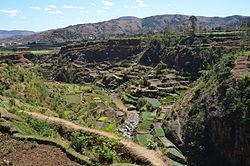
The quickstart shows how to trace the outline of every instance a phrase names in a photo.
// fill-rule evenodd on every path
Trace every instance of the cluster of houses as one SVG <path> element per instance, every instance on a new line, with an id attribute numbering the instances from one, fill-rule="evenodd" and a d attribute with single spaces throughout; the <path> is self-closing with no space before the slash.
<path id="1" fill-rule="evenodd" d="M 62 43 L 54 42 L 29 42 L 26 44 L 21 43 L 17 42 L 9 42 L 5 43 L 0 43 L 0 48 L 8 50 L 14 50 L 12 49 L 19 50 L 33 50 L 37 49 L 35 50 L 47 49 L 53 47 L 60 47 L 65 45 L 66 44 L 68 43 L 64 42 L 60 42 Z"/>
<path id="2" fill-rule="evenodd" d="M 20 45 L 22 45 L 22 43 L 15 42 L 11 43 L 13 42 L 9 42 L 5 43 L 0 43 L 0 48 L 7 48 L 12 47 L 16 47 Z"/>

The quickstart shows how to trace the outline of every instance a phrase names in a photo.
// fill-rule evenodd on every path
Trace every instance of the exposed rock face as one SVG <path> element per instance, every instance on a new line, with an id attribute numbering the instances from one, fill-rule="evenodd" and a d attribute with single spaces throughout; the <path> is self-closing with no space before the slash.
<path id="1" fill-rule="evenodd" d="M 102 87 L 102 84 L 108 88 L 111 87 L 116 87 L 120 84 L 127 80 L 126 74 L 118 71 L 123 70 L 126 68 L 125 67 L 132 65 L 127 63 L 131 63 L 132 59 L 139 53 L 143 50 L 141 46 L 141 40 L 137 39 L 125 39 L 123 40 L 113 40 L 94 42 L 89 42 L 81 44 L 73 45 L 69 45 L 62 48 L 59 54 L 58 62 L 55 67 L 58 72 L 56 72 L 56 80 L 69 82 L 80 83 L 89 83 L 98 82 Z"/>
<path id="2" fill-rule="evenodd" d="M 211 119 L 207 125 L 207 135 L 208 140 L 215 149 L 215 150 L 221 154 L 221 156 L 226 156 L 228 161 L 230 161 L 232 165 L 236 166 L 240 165 L 245 166 L 250 165 L 250 122 L 248 121 L 242 122 L 244 123 L 240 123 L 233 121 L 226 121 L 215 117 L 215 118 Z"/>
<path id="3" fill-rule="evenodd" d="M 182 130 L 181 134 L 184 141 L 182 148 L 188 156 L 190 162 L 203 166 L 217 165 L 226 166 L 236 166 L 240 165 L 245 166 L 249 165 L 250 158 L 250 129 L 249 112 L 250 108 L 249 97 L 250 78 L 245 75 L 249 75 L 248 70 L 237 72 L 237 76 L 230 74 L 231 68 L 237 69 L 238 63 L 242 57 L 238 57 L 236 61 L 233 55 L 227 54 L 216 64 L 214 69 L 203 75 L 191 91 L 190 91 L 178 102 L 173 106 L 172 112 L 180 117 L 180 122 Z M 174 125 L 177 119 L 173 116 L 169 116 L 165 123 L 165 129 L 172 134 L 171 140 L 175 140 L 175 144 L 179 142 L 176 136 L 178 132 Z"/>
<path id="4" fill-rule="evenodd" d="M 76 45 L 63 47 L 60 52 L 61 57 L 68 57 L 73 61 L 77 60 L 78 58 L 83 59 L 84 59 L 86 63 L 101 62 L 107 60 L 111 62 L 113 61 L 117 61 L 125 59 L 137 54 L 141 52 L 142 50 L 141 46 L 140 45 L 141 40 L 107 40 L 109 41 L 97 42 L 92 42 Z"/>
<path id="5" fill-rule="evenodd" d="M 153 40 L 149 46 L 148 50 L 146 51 L 140 60 L 140 64 L 145 65 L 149 65 L 149 66 L 153 65 L 157 65 L 160 61 L 162 59 L 160 59 L 161 43 L 160 44 L 157 40 Z"/>
<path id="6" fill-rule="evenodd" d="M 199 75 L 199 71 L 203 70 L 207 65 L 217 61 L 221 56 L 222 53 L 221 48 L 230 46 L 231 50 L 240 48 L 240 37 L 237 35 L 232 35 L 228 34 L 223 36 L 219 35 L 215 35 L 205 36 L 204 35 L 192 36 L 178 39 L 166 40 L 163 44 L 155 40 L 151 42 L 147 51 L 143 55 L 140 60 L 140 64 L 145 65 L 151 66 L 155 66 L 161 62 L 162 62 L 168 66 L 166 67 L 181 71 L 184 73 L 189 73 L 194 76 Z"/>
<path id="7" fill-rule="evenodd" d="M 29 52 L 25 53 L 21 53 L 10 55 L 0 56 L 0 64 L 3 63 L 7 63 L 18 64 L 24 67 L 31 67 L 33 64 L 30 60 L 34 58 L 34 55 L 32 53 L 28 53 Z"/>

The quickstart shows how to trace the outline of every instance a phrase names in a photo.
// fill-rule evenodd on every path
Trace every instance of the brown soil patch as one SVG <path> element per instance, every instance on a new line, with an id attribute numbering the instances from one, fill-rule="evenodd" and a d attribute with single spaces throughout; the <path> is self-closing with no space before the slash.
<path id="1" fill-rule="evenodd" d="M 0 166 L 5 165 L 26 166 L 45 166 L 43 165 L 50 166 L 79 166 L 79 164 L 70 160 L 67 156 L 61 149 L 54 146 L 34 143 L 31 142 L 21 141 L 13 139 L 7 134 L 0 133 Z"/>
<path id="2" fill-rule="evenodd" d="M 236 59 L 234 68 L 231 70 L 231 74 L 235 76 L 241 76 L 248 73 L 249 71 L 250 73 L 250 69 L 248 65 L 250 64 L 250 62 L 247 56 L 241 56 Z"/>

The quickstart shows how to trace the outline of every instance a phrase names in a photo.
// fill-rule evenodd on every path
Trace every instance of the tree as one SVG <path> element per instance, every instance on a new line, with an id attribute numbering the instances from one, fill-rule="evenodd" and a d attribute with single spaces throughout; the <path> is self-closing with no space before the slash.
<path id="1" fill-rule="evenodd" d="M 249 48 L 250 46 L 250 20 L 249 20 L 242 22 L 241 27 L 241 44 L 243 48 Z"/>
<path id="2" fill-rule="evenodd" d="M 191 32 L 193 36 L 194 34 L 196 29 L 197 23 L 197 17 L 195 16 L 191 16 L 190 15 L 189 20 L 191 22 L 191 26 L 192 30 Z"/>

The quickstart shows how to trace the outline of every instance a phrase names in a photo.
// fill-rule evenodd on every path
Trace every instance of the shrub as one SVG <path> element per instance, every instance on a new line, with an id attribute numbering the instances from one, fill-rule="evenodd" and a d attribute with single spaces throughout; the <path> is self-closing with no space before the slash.
<path id="1" fill-rule="evenodd" d="M 94 147 L 95 151 L 98 155 L 99 160 L 102 162 L 108 163 L 112 163 L 114 159 L 118 157 L 118 155 L 116 151 L 116 147 L 118 144 L 117 140 L 111 139 L 104 137 L 103 138 L 102 136 L 98 138 L 98 142 L 100 142 L 99 146 L 96 146 Z"/>
<path id="2" fill-rule="evenodd" d="M 89 147 L 93 145 L 92 140 L 91 141 L 92 137 L 91 136 L 87 136 L 79 132 L 74 132 L 71 134 L 73 138 L 73 140 L 71 144 L 72 147 L 78 152 L 83 152 L 83 149 Z"/>
<path id="3" fill-rule="evenodd" d="M 40 134 L 43 136 L 48 137 L 55 137 L 59 136 L 58 132 L 50 126 L 47 122 L 43 121 L 41 121 L 35 120 L 30 117 L 29 117 L 26 119 L 28 124 L 35 130 Z"/>

